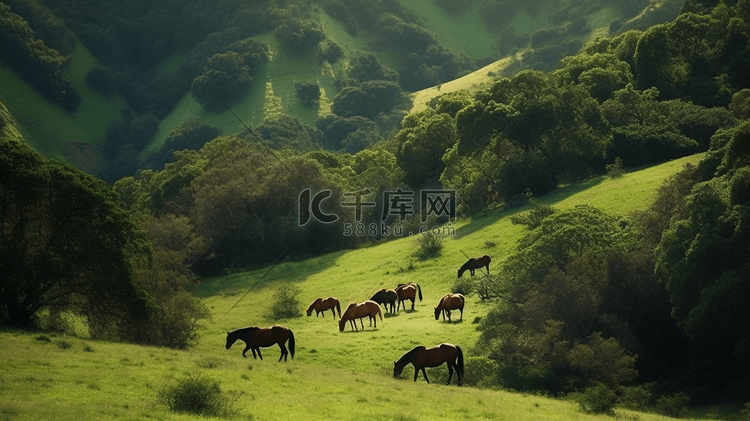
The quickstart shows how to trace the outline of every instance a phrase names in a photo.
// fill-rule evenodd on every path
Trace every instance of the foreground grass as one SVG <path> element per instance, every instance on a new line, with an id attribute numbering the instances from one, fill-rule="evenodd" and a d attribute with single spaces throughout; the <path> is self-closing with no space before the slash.
<path id="1" fill-rule="evenodd" d="M 492 390 L 438 385 L 448 370 L 443 366 L 427 371 L 433 383 L 412 382 L 413 368 L 406 367 L 402 380 L 391 378 L 392 362 L 415 346 L 452 342 L 462 347 L 468 361 L 478 336 L 477 323 L 490 307 L 473 296 L 468 297 L 463 320 L 450 323 L 434 320 L 432 308 L 453 283 L 456 269 L 465 259 L 464 255 L 491 254 L 499 261 L 511 253 L 523 229 L 510 223 L 508 216 L 527 208 L 490 212 L 456 223 L 456 235 L 445 240 L 441 256 L 423 262 L 413 258 L 414 238 L 406 238 L 363 249 L 330 254 L 302 261 L 205 280 L 194 292 L 209 307 L 213 315 L 195 347 L 186 351 L 113 343 L 70 336 L 12 331 L 0 331 L 0 420 L 68 420 L 93 419 L 112 420 L 151 419 L 185 420 L 206 418 L 172 413 L 158 398 L 160 390 L 188 376 L 205 376 L 216 381 L 234 402 L 233 411 L 238 419 L 277 420 L 302 417 L 314 420 L 367 418 L 377 420 L 504 420 L 612 420 L 611 416 L 583 414 L 573 402 Z M 278 364 L 279 348 L 263 348 L 264 361 L 241 358 L 241 342 L 228 351 L 224 349 L 226 331 L 250 325 L 266 326 L 275 323 L 266 319 L 276 287 L 285 281 L 299 285 L 304 308 L 316 297 L 336 296 L 344 303 L 365 300 L 378 289 L 407 281 L 420 283 L 425 301 L 415 303 L 415 309 L 388 316 L 374 328 L 340 332 L 330 313 L 324 317 L 301 317 L 280 322 L 294 330 L 297 341 L 295 360 Z M 655 187 L 688 162 L 697 163 L 698 155 L 635 172 L 615 180 L 600 178 L 557 191 L 539 200 L 564 209 L 584 202 L 620 214 L 645 209 L 653 198 Z M 631 420 L 659 420 L 665 417 L 617 409 L 615 418 Z M 701 419 L 730 419 L 718 416 L 718 410 L 706 410 L 694 416 Z"/>

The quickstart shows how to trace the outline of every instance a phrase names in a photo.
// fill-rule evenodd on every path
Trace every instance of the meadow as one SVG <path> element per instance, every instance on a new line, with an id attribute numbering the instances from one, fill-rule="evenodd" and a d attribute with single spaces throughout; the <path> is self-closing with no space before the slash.
<path id="1" fill-rule="evenodd" d="M 435 321 L 432 310 L 441 296 L 450 291 L 458 267 L 466 260 L 465 255 L 491 254 L 498 263 L 512 252 L 523 228 L 510 223 L 509 216 L 529 209 L 523 207 L 510 210 L 500 209 L 455 222 L 455 235 L 445 239 L 441 256 L 420 262 L 413 256 L 414 236 L 364 248 L 325 255 L 204 280 L 192 291 L 212 311 L 195 347 L 184 351 L 92 340 L 83 335 L 6 330 L 0 332 L 0 420 L 142 420 L 198 420 L 206 417 L 170 412 L 158 397 L 161 390 L 188 377 L 213 379 L 231 400 L 235 419 L 276 420 L 300 418 L 315 420 L 485 420 L 611 420 L 614 416 L 585 414 L 570 400 L 454 385 L 445 386 L 447 367 L 428 369 L 429 385 L 421 377 L 413 383 L 413 369 L 408 365 L 401 379 L 392 378 L 393 361 L 417 345 L 433 346 L 446 341 L 462 346 L 467 364 L 466 379 L 470 379 L 477 324 L 490 308 L 473 295 L 468 296 L 463 320 Z M 278 321 L 294 330 L 296 340 L 296 356 L 288 362 L 278 362 L 279 347 L 263 348 L 264 361 L 241 357 L 242 343 L 225 350 L 226 331 L 252 325 L 265 326 L 278 323 L 267 318 L 277 288 L 285 282 L 298 285 L 301 311 L 317 297 L 335 296 L 345 303 L 365 300 L 378 289 L 410 281 L 420 284 L 424 300 L 416 302 L 415 309 L 387 315 L 374 329 L 365 322 L 364 330 L 339 332 L 338 324 L 331 314 Z M 558 190 L 538 200 L 562 209 L 586 203 L 620 215 L 648 208 L 661 182 L 689 163 L 696 164 L 701 157 L 697 155 L 628 173 L 620 179 L 601 177 Z M 695 408 L 690 415 L 693 419 L 736 419 L 727 408 Z M 666 417 L 616 408 L 614 418 L 628 420 L 658 420 Z"/>

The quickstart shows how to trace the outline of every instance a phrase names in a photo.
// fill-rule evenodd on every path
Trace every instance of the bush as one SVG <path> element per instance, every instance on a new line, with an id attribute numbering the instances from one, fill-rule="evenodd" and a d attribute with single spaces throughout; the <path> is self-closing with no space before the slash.
<path id="1" fill-rule="evenodd" d="M 581 393 L 574 393 L 572 397 L 579 405 L 582 410 L 586 412 L 597 413 L 611 413 L 617 400 L 616 393 L 603 384 L 598 384 L 595 386 L 587 388 Z"/>
<path id="2" fill-rule="evenodd" d="M 618 400 L 618 405 L 629 409 L 641 411 L 645 410 L 650 407 L 653 396 L 653 391 L 652 391 L 654 383 L 650 383 L 637 386 L 623 388 L 622 392 Z"/>
<path id="3" fill-rule="evenodd" d="M 295 88 L 297 96 L 304 104 L 310 107 L 317 105 L 321 96 L 320 89 L 319 85 L 315 83 L 299 83 L 299 82 L 295 84 Z"/>
<path id="4" fill-rule="evenodd" d="M 605 166 L 607 174 L 610 178 L 620 178 L 625 174 L 625 170 L 622 159 L 618 156 L 619 157 L 615 157 L 614 162 Z"/>
<path id="5" fill-rule="evenodd" d="M 456 279 L 451 289 L 452 293 L 459 293 L 467 296 L 472 293 L 475 289 L 475 281 L 468 276 Z"/>
<path id="6" fill-rule="evenodd" d="M 679 392 L 675 394 L 661 397 L 657 400 L 656 405 L 658 412 L 664 415 L 672 417 L 681 417 L 685 415 L 690 398 L 682 392 Z"/>
<path id="7" fill-rule="evenodd" d="M 486 356 L 478 356 L 474 357 L 467 357 L 465 365 L 465 373 L 466 375 L 463 380 L 463 384 L 468 386 L 489 387 L 497 386 L 497 374 L 499 366 L 497 362 Z"/>
<path id="8" fill-rule="evenodd" d="M 415 255 L 417 257 L 421 260 L 425 260 L 429 258 L 439 256 L 442 250 L 442 237 L 433 233 L 432 231 L 428 231 L 424 234 L 420 235 L 416 242 L 417 248 Z"/>
<path id="9" fill-rule="evenodd" d="M 300 317 L 303 313 L 300 309 L 300 302 L 298 299 L 301 289 L 295 285 L 285 284 L 279 287 L 275 295 L 275 300 L 271 308 L 270 319 L 275 320 Z"/>
<path id="10" fill-rule="evenodd" d="M 226 416 L 231 414 L 231 406 L 235 401 L 223 394 L 218 382 L 198 375 L 191 375 L 174 384 L 165 388 L 159 392 L 159 399 L 168 406 L 171 411 L 176 412 L 183 412 L 207 416 Z"/>

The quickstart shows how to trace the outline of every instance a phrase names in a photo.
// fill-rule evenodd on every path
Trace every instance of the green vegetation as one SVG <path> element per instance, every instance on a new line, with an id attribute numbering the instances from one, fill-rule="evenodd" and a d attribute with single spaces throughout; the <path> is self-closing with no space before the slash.
<path id="1" fill-rule="evenodd" d="M 326 388 L 301 393 L 291 381 L 298 371 L 335 373 L 376 390 L 388 382 L 390 361 L 417 344 L 458 343 L 466 350 L 467 385 L 554 397 L 593 418 L 603 414 L 633 418 L 624 407 L 683 417 L 694 405 L 747 403 L 750 335 L 746 326 L 750 250 L 749 98 L 750 24 L 747 0 L 632 1 L 625 4 L 603 0 L 512 2 L 497 0 L 431 3 L 434 13 L 411 10 L 423 0 L 393 0 L 222 2 L 160 0 L 145 5 L 16 0 L 0 6 L 14 64 L 44 61 L 31 79 L 59 81 L 73 74 L 70 91 L 35 83 L 36 96 L 13 100 L 12 108 L 51 94 L 83 95 L 80 106 L 65 112 L 72 120 L 89 117 L 94 93 L 108 118 L 86 133 L 103 133 L 98 151 L 84 141 L 55 140 L 67 156 L 79 151 L 102 156 L 79 159 L 99 169 L 99 179 L 36 154 L 23 144 L 29 119 L 1 108 L 0 239 L 0 323 L 11 328 L 41 329 L 43 334 L 8 331 L 22 346 L 8 353 L 9 374 L 26 352 L 86 353 L 76 363 L 97 365 L 98 348 L 106 346 L 141 355 L 149 350 L 102 341 L 119 340 L 173 349 L 172 360 L 196 359 L 181 374 L 165 359 L 152 368 L 159 385 L 124 384 L 132 394 L 160 402 L 158 411 L 177 410 L 178 390 L 198 389 L 198 396 L 219 395 L 217 414 L 254 417 L 255 395 L 240 392 L 255 373 L 274 373 L 285 388 L 261 379 L 268 395 L 289 388 L 319 404 Z M 422 302 L 364 331 L 339 333 L 322 318 L 299 318 L 302 302 L 334 295 L 344 304 L 365 300 L 376 290 L 410 282 L 419 283 L 429 304 L 452 290 L 466 293 L 468 315 L 460 321 L 435 321 Z M 237 371 L 237 349 L 218 358 L 225 331 L 284 319 L 299 339 L 299 360 L 275 372 L 257 360 Z M 481 15 L 484 28 L 511 58 L 486 69 L 481 86 L 455 90 L 480 76 L 448 82 L 491 61 L 449 49 L 432 29 L 439 20 L 474 21 Z M 16 404 L 53 387 L 52 374 L 43 384 L 4 375 L 0 380 L 29 392 L 1 407 L 3 417 L 40 416 Z M 491 269 L 457 281 L 455 271 L 469 256 L 493 255 Z M 395 390 L 419 390 L 396 384 L 377 403 L 360 394 L 354 401 L 379 408 L 393 405 Z M 460 405 L 451 418 L 494 418 L 497 413 Z M 70 52 L 76 36 L 96 55 L 88 64 L 70 60 L 86 56 L 86 49 Z M 455 388 L 447 387 L 445 401 L 467 402 Z M 417 419 L 433 415 L 430 405 L 404 416 Z M 290 403 L 288 411 L 311 412 L 307 401 Z M 322 418 L 336 418 L 345 401 L 337 401 Z M 15 75 L 8 90 L 30 89 Z M 429 96 L 414 96 L 412 91 L 437 84 Z M 497 391 L 471 390 L 469 396 L 500 396 Z M 102 390 L 101 381 L 81 380 L 90 390 Z M 429 377 L 445 382 L 445 370 L 436 368 Z M 78 366 L 62 361 L 59 372 Z M 112 118 L 113 103 L 125 106 Z M 271 418 L 289 413 L 270 409 Z"/>

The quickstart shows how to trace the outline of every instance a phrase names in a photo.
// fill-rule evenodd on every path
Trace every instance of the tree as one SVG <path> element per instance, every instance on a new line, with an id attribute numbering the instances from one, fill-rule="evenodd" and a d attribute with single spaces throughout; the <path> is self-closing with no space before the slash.
<path id="1" fill-rule="evenodd" d="M 319 85 L 315 83 L 295 83 L 295 90 L 298 98 L 305 104 L 309 107 L 312 107 L 318 104 L 321 94 Z"/>
<path id="2" fill-rule="evenodd" d="M 455 124 L 452 118 L 447 114 L 437 114 L 431 110 L 416 114 L 411 114 L 402 121 L 402 128 L 396 135 L 396 140 L 399 149 L 396 154 L 399 166 L 403 169 L 406 174 L 405 180 L 411 187 L 418 188 L 423 187 L 428 180 L 438 178 L 443 171 L 444 165 L 442 159 L 447 150 L 453 146 L 456 141 Z"/>
<path id="3" fill-rule="evenodd" d="M 193 96 L 209 111 L 222 112 L 235 101 L 245 96 L 252 85 L 252 79 L 249 74 L 249 68 L 240 54 L 234 51 L 229 51 L 225 53 L 218 53 L 209 58 L 203 73 L 194 79 L 191 87 Z"/>
<path id="4" fill-rule="evenodd" d="M 750 293 L 747 275 L 750 271 L 750 233 L 746 227 L 750 218 L 750 199 L 747 192 L 750 187 L 750 147 L 750 123 L 746 122 L 734 130 L 728 143 L 716 151 L 722 156 L 722 163 L 716 171 L 716 177 L 697 184 L 686 198 L 685 204 L 671 220 L 656 251 L 657 261 L 657 272 L 664 281 L 673 305 L 673 316 L 687 335 L 696 340 L 718 344 L 731 350 L 737 358 L 746 359 L 750 352 L 750 331 L 746 325 L 735 321 L 750 318 L 750 312 L 745 302 Z"/>
<path id="5" fill-rule="evenodd" d="M 13 141 L 3 140 L 0 144 L 0 263 L 0 322 L 11 325 L 30 326 L 46 309 L 54 312 L 71 311 L 86 317 L 91 335 L 95 337 L 116 337 L 132 340 L 139 339 L 138 325 L 148 320 L 153 311 L 152 298 L 133 278 L 134 263 L 145 261 L 150 255 L 150 244 L 129 215 L 119 207 L 117 195 L 104 182 L 63 164 L 41 158 L 25 146 Z"/>

